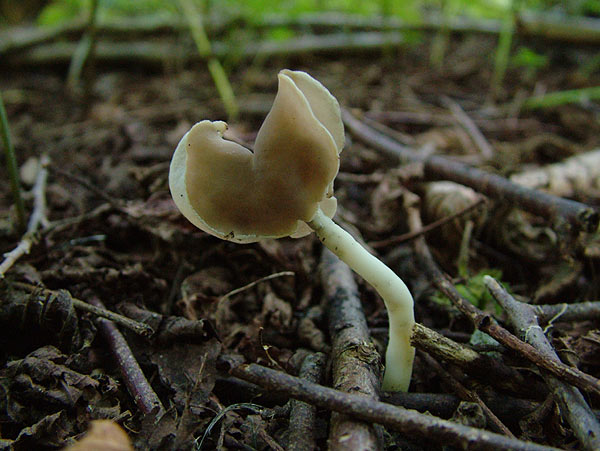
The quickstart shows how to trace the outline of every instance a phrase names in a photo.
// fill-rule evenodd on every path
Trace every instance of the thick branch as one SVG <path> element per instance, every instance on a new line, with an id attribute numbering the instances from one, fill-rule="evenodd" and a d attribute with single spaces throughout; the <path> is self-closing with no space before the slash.
<path id="1" fill-rule="evenodd" d="M 500 33 L 502 23 L 498 20 L 486 20 L 463 17 L 455 17 L 450 20 L 445 17 L 428 16 L 416 23 L 407 22 L 394 17 L 364 16 L 320 12 L 316 14 L 307 14 L 297 17 L 286 15 L 267 15 L 251 21 L 246 21 L 242 24 L 247 28 L 266 29 L 276 27 L 284 27 L 305 30 L 309 27 L 322 32 L 335 32 L 341 29 L 353 31 L 376 30 L 387 31 L 419 30 L 435 32 L 442 28 L 454 33 L 474 33 L 495 35 Z M 589 44 L 600 43 L 600 27 L 597 19 L 572 17 L 547 17 L 539 15 L 522 15 L 518 17 L 515 33 L 527 37 L 539 37 L 552 41 L 572 42 L 578 44 Z M 167 17 L 160 15 L 153 16 L 109 18 L 98 22 L 98 30 L 102 35 L 122 39 L 123 37 L 180 33 L 186 29 L 185 23 L 178 17 Z M 0 35 L 0 54 L 15 53 L 39 44 L 72 35 L 81 35 L 85 27 L 84 20 L 77 20 L 53 27 L 10 28 Z M 245 19 L 235 15 L 230 17 L 207 17 L 203 23 L 211 37 L 238 25 Z"/>
<path id="2" fill-rule="evenodd" d="M 350 393 L 359 393 L 376 400 L 379 389 L 381 366 L 380 357 L 372 343 L 363 309 L 358 294 L 357 286 L 350 268 L 336 257 L 330 250 L 324 249 L 321 259 L 321 277 L 328 314 L 329 330 L 332 342 L 332 384 L 336 389 Z M 372 424 L 357 421 L 345 415 L 332 414 L 329 445 L 333 450 L 351 450 L 378 449 L 379 436 Z"/>
<path id="3" fill-rule="evenodd" d="M 495 199 L 510 203 L 533 213 L 546 217 L 554 217 L 559 222 L 565 222 L 578 230 L 594 231 L 598 226 L 600 216 L 597 210 L 585 204 L 555 196 L 518 185 L 502 177 L 438 155 L 424 156 L 366 125 L 356 118 L 346 110 L 342 110 L 343 121 L 349 131 L 360 140 L 394 158 L 407 162 L 419 162 L 424 165 L 425 173 L 428 178 L 450 180 L 470 187 Z"/>
<path id="4" fill-rule="evenodd" d="M 461 449 L 484 450 L 506 450 L 504 449 L 531 451 L 556 449 L 532 443 L 513 439 L 487 431 L 461 425 L 424 414 L 375 401 L 362 395 L 350 394 L 312 383 L 302 379 L 255 364 L 243 364 L 229 369 L 232 375 L 254 383 L 267 389 L 285 392 L 289 396 L 315 405 L 319 407 L 351 415 L 361 420 L 381 424 L 401 432 L 405 435 L 425 442 L 456 446 Z"/>
<path id="5" fill-rule="evenodd" d="M 411 342 L 416 348 L 426 352 L 437 359 L 446 361 L 460 368 L 466 373 L 488 384 L 510 391 L 524 394 L 544 396 L 545 392 L 537 391 L 525 386 L 525 381 L 519 372 L 506 365 L 502 361 L 480 353 L 464 345 L 458 343 L 416 322 L 412 333 Z"/>
<path id="6" fill-rule="evenodd" d="M 341 52 L 358 52 L 404 45 L 404 36 L 397 32 L 382 33 L 378 32 L 361 32 L 356 34 L 337 33 L 320 36 L 305 36 L 285 41 L 270 41 L 248 42 L 242 49 L 220 42 L 212 42 L 212 57 L 223 58 L 234 54 L 248 58 L 282 56 L 317 53 L 334 54 Z M 174 61 L 183 64 L 207 60 L 190 47 L 183 48 L 170 40 L 163 42 L 113 42 L 99 41 L 95 51 L 96 61 L 106 64 L 142 64 L 161 67 L 167 62 Z M 43 45 L 10 57 L 10 65 L 51 65 L 64 64 L 70 61 L 77 44 L 66 42 L 58 42 Z"/>
<path id="7" fill-rule="evenodd" d="M 585 449 L 590 450 L 600 449 L 600 425 L 579 390 L 560 381 L 547 373 L 541 373 L 546 383 L 551 389 L 563 415 L 572 428 L 573 432 Z M 534 308 L 527 304 L 518 302 L 492 277 L 486 276 L 484 283 L 492 295 L 502 306 L 507 313 L 511 322 L 518 331 L 521 338 L 536 348 L 549 360 L 560 361 L 557 355 L 537 321 Z"/>

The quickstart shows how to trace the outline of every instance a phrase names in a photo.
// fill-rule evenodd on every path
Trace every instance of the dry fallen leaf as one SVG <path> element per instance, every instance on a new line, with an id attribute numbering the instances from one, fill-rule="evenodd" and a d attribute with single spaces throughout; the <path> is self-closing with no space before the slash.
<path id="1" fill-rule="evenodd" d="M 88 431 L 82 439 L 67 447 L 62 451 L 134 451 L 127 434 L 118 424 L 111 420 L 95 420 L 91 422 Z"/>

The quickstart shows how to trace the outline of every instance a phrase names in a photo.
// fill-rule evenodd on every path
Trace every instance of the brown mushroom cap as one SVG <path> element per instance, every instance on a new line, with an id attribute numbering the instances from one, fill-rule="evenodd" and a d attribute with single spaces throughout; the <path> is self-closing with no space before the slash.
<path id="1" fill-rule="evenodd" d="M 274 238 L 299 234 L 299 221 L 310 221 L 322 201 L 324 211 L 332 215 L 335 211 L 332 184 L 339 167 L 339 152 L 343 146 L 343 127 L 338 103 L 322 85 L 307 74 L 284 70 L 278 75 L 279 89 L 272 108 L 258 133 L 253 153 L 241 145 L 222 139 L 227 125 L 223 122 L 202 121 L 196 124 L 180 141 L 172 160 L 169 177 L 171 192 L 177 205 L 184 215 L 199 228 L 223 239 L 240 242 L 252 242 L 264 238 Z"/>

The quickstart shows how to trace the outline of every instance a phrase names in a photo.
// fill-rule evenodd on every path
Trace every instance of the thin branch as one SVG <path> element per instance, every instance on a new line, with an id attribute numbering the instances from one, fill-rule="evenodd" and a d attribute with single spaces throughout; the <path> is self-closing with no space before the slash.
<path id="1" fill-rule="evenodd" d="M 494 155 L 494 151 L 485 137 L 474 122 L 466 113 L 458 103 L 447 96 L 442 97 L 442 101 L 450 110 L 456 119 L 469 135 L 478 148 L 482 156 L 486 159 L 491 159 Z"/>
<path id="2" fill-rule="evenodd" d="M 443 382 L 445 386 L 449 386 L 451 390 L 455 392 L 462 400 L 478 404 L 481 408 L 484 414 L 495 430 L 511 438 L 515 438 L 514 434 L 508 429 L 479 396 L 475 391 L 469 390 L 439 363 L 433 357 L 423 352 L 422 355 L 429 366 L 431 366 L 436 372 Z"/>
<path id="3" fill-rule="evenodd" d="M 514 369 L 506 365 L 500 360 L 478 352 L 462 344 L 456 342 L 416 322 L 411 338 L 411 343 L 417 348 L 431 355 L 437 359 L 446 361 L 460 368 L 464 372 L 489 384 L 508 391 L 531 395 L 536 394 L 543 396 L 545 392 L 536 393 L 536 391 L 525 387 L 525 382 L 521 374 Z"/>
<path id="4" fill-rule="evenodd" d="M 415 252 L 420 265 L 426 273 L 429 280 L 465 315 L 471 320 L 475 327 L 485 332 L 505 346 L 511 349 L 540 368 L 548 371 L 560 379 L 568 382 L 584 390 L 600 394 L 600 380 L 575 368 L 568 366 L 563 363 L 548 359 L 534 347 L 522 341 L 498 324 L 493 317 L 477 308 L 461 295 L 435 262 L 425 240 L 421 237 L 414 242 Z M 410 230 L 419 230 L 422 226 L 419 211 L 413 207 L 408 207 L 408 221 Z"/>
<path id="5" fill-rule="evenodd" d="M 284 392 L 290 397 L 304 401 L 322 408 L 353 416 L 364 421 L 381 424 L 401 432 L 408 437 L 425 442 L 456 446 L 461 449 L 480 450 L 502 450 L 545 451 L 557 449 L 507 437 L 487 431 L 465 426 L 420 413 L 373 400 L 363 395 L 350 394 L 312 383 L 296 377 L 255 364 L 244 364 L 230 368 L 230 374 L 261 386 L 266 389 Z"/>
<path id="6" fill-rule="evenodd" d="M 380 385 L 381 359 L 371 340 L 366 319 L 358 293 L 358 289 L 351 269 L 328 249 L 324 249 L 321 258 L 320 270 L 325 302 L 327 306 L 329 330 L 332 341 L 332 385 L 337 389 L 345 392 L 359 394 L 377 400 Z M 380 438 L 372 424 L 357 421 L 345 415 L 332 414 L 328 446 L 333 450 L 353 450 L 378 449 Z"/>
<path id="7" fill-rule="evenodd" d="M 217 58 L 225 58 L 233 54 L 247 59 L 310 54 L 338 54 L 342 52 L 359 52 L 401 46 L 406 42 L 405 36 L 398 32 L 360 32 L 355 34 L 335 33 L 327 35 L 308 35 L 283 41 L 275 40 L 247 42 L 241 49 L 237 46 L 233 47 L 225 42 L 212 42 L 212 55 Z M 107 42 L 99 41 L 95 50 L 95 61 L 107 64 L 145 65 L 163 67 L 165 63 L 176 60 L 180 64 L 207 61 L 194 49 L 190 49 L 166 42 L 131 41 L 127 42 Z M 35 48 L 6 59 L 10 61 L 11 67 L 48 65 L 53 66 L 69 62 L 76 47 L 73 43 L 57 42 Z"/>
<path id="8" fill-rule="evenodd" d="M 439 155 L 424 156 L 366 125 L 356 118 L 348 111 L 344 109 L 342 113 L 342 117 L 348 131 L 361 141 L 374 148 L 380 150 L 388 155 L 406 162 L 421 162 L 424 166 L 425 174 L 428 178 L 450 180 L 470 187 L 493 198 L 506 202 L 545 217 L 554 217 L 559 222 L 564 222 L 578 230 L 594 231 L 598 226 L 600 215 L 595 208 L 582 203 L 558 197 L 539 191 L 520 186 L 498 175 L 489 173 Z"/>
<path id="9" fill-rule="evenodd" d="M 215 36 L 238 25 L 241 18 L 247 28 L 266 29 L 279 27 L 295 29 L 301 31 L 311 28 L 330 33 L 342 30 L 355 32 L 360 30 L 437 32 L 442 27 L 453 33 L 496 35 L 500 33 L 502 26 L 501 20 L 484 20 L 458 16 L 452 17 L 450 21 L 438 15 L 425 16 L 418 22 L 408 22 L 395 17 L 369 16 L 319 12 L 290 17 L 290 14 L 270 14 L 252 18 L 242 18 L 238 13 L 227 17 L 216 17 L 204 18 L 204 26 L 208 35 Z M 598 19 L 587 17 L 579 17 L 536 14 L 521 14 L 516 17 L 518 25 L 514 31 L 518 36 L 542 38 L 546 40 L 591 45 L 600 43 L 600 27 Z M 121 40 L 125 37 L 176 33 L 180 33 L 186 29 L 185 23 L 177 17 L 158 15 L 149 16 L 109 17 L 98 22 L 98 32 L 104 37 Z M 80 36 L 85 30 L 86 24 L 84 20 L 77 19 L 71 22 L 50 28 L 38 27 L 24 27 L 10 28 L 0 35 L 0 55 L 15 54 L 34 46 L 50 42 L 73 35 Z"/>
<path id="10" fill-rule="evenodd" d="M 274 273 L 264 277 L 260 278 L 249 283 L 241 287 L 235 289 L 227 293 L 221 297 L 218 301 L 219 306 L 228 299 L 233 296 L 249 289 L 263 282 L 276 278 L 284 276 L 295 276 L 295 273 L 292 271 L 281 271 L 283 272 Z"/>
<path id="11" fill-rule="evenodd" d="M 600 301 L 596 301 L 594 302 L 584 302 L 571 304 L 561 303 L 563 304 L 541 305 L 537 305 L 533 307 L 540 323 L 552 323 L 556 321 L 565 322 L 595 320 L 600 319 Z"/>
<path id="12" fill-rule="evenodd" d="M 92 314 L 98 317 L 108 319 L 119 325 L 131 330 L 139 335 L 147 337 L 151 336 L 154 332 L 152 328 L 146 324 L 136 321 L 114 312 L 88 303 L 79 299 L 72 297 L 68 291 L 64 290 L 70 298 L 74 307 L 79 310 L 82 310 Z M 36 292 L 40 290 L 47 295 L 53 295 L 58 296 L 58 292 L 54 290 L 49 289 L 26 283 L 18 282 L 11 282 L 13 286 L 24 289 L 32 293 Z"/>
<path id="13" fill-rule="evenodd" d="M 316 408 L 310 404 L 301 401 L 293 400 L 289 420 L 289 432 L 287 449 L 290 451 L 301 451 L 317 449 L 315 432 L 317 413 Z M 325 371 L 326 358 L 325 354 L 320 353 L 308 354 L 304 359 L 298 376 L 314 383 L 319 383 L 322 379 Z"/>
<path id="14" fill-rule="evenodd" d="M 84 187 L 98 196 L 102 199 L 107 202 L 114 208 L 122 212 L 123 208 L 120 202 L 116 200 L 112 197 L 108 195 L 105 191 L 98 187 L 93 184 L 86 179 L 75 174 L 71 172 L 66 171 L 54 165 L 49 165 L 48 170 L 52 173 L 60 176 L 77 183 Z"/>
<path id="15" fill-rule="evenodd" d="M 579 390 L 566 384 L 545 372 L 541 374 L 549 387 L 550 387 L 563 415 L 584 448 L 588 450 L 600 450 L 600 425 Z M 484 283 L 491 294 L 502 306 L 508 315 L 510 321 L 518 331 L 521 338 L 536 348 L 549 360 L 560 361 L 556 353 L 538 323 L 533 306 L 516 301 L 496 280 L 489 276 L 485 276 Z"/>
<path id="16" fill-rule="evenodd" d="M 125 384 L 136 405 L 144 415 L 154 415 L 158 418 L 164 414 L 165 410 L 160 400 L 143 373 L 137 361 L 133 355 L 125 339 L 114 323 L 108 320 L 101 318 L 98 322 L 99 327 L 109 345 L 111 351 L 116 360 Z M 101 301 L 96 298 L 90 298 L 90 303 L 99 308 L 105 308 Z"/>
<path id="17" fill-rule="evenodd" d="M 409 241 L 438 229 L 444 225 L 458 218 L 487 203 L 486 197 L 482 197 L 472 204 L 465 207 L 454 213 L 444 217 L 424 226 L 419 230 L 405 233 L 401 235 L 384 240 L 374 241 L 368 243 L 372 248 L 376 249 L 399 244 Z"/>
<path id="18" fill-rule="evenodd" d="M 454 395 L 437 393 L 421 393 L 387 392 L 382 396 L 382 400 L 388 403 L 423 412 L 428 412 L 433 415 L 445 418 L 451 417 L 455 412 L 461 400 L 460 398 Z M 539 403 L 534 401 L 499 394 L 495 392 L 483 392 L 481 396 L 483 399 L 498 416 L 506 421 L 514 422 L 531 413 L 539 407 Z"/>
<path id="19" fill-rule="evenodd" d="M 34 209 L 27 226 L 27 230 L 18 244 L 15 249 L 6 254 L 4 260 L 0 265 L 0 279 L 4 277 L 5 273 L 24 255 L 28 254 L 33 246 L 38 240 L 37 234 L 39 227 L 47 225 L 45 195 L 48 171 L 46 169 L 49 159 L 45 155 L 40 158 L 40 166 L 33 189 L 34 197 Z"/>

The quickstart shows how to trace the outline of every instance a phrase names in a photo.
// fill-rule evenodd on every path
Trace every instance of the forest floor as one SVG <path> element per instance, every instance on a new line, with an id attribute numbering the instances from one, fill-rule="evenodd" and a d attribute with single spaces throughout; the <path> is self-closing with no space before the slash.
<path id="1" fill-rule="evenodd" d="M 356 360 L 375 380 L 370 387 L 345 387 L 331 380 L 337 367 L 330 292 L 323 248 L 314 235 L 241 245 L 219 240 L 194 228 L 177 210 L 169 194 L 167 180 L 170 157 L 183 134 L 199 119 L 226 119 L 206 68 L 200 63 L 187 68 L 103 67 L 97 62 L 87 96 L 72 96 L 66 91 L 63 68 L 2 68 L 0 83 L 24 185 L 28 212 L 34 210 L 34 183 L 46 203 L 30 254 L 19 257 L 0 283 L 0 448 L 55 449 L 80 438 L 92 419 L 112 419 L 122 426 L 138 449 L 188 449 L 201 443 L 202 449 L 288 449 L 344 442 L 339 420 L 325 401 L 298 425 L 298 405 L 288 403 L 291 388 L 245 381 L 242 372 L 226 372 L 241 362 L 255 363 L 296 376 L 316 354 L 314 381 L 376 399 L 381 368 L 375 349 L 383 356 L 387 337 L 387 315 L 382 301 L 368 284 L 357 278 L 359 296 L 374 347 L 365 341 L 365 358 Z M 579 69 L 591 51 L 538 42 L 538 50 L 550 57 L 547 66 L 537 70 L 510 67 L 502 88 L 492 103 L 490 89 L 495 40 L 468 36 L 452 42 L 438 71 L 429 66 L 429 44 L 344 55 L 279 57 L 238 65 L 230 76 L 242 110 L 229 132 L 251 144 L 277 90 L 277 72 L 283 68 L 304 70 L 323 83 L 347 110 L 422 155 L 437 154 L 505 176 L 556 163 L 600 148 L 599 105 L 588 103 L 521 111 L 522 99 L 537 93 L 600 85 L 600 73 L 584 77 Z M 418 199 L 424 225 L 457 212 L 481 198 L 473 192 L 451 191 L 449 198 L 437 192 L 419 164 L 402 165 L 348 134 L 335 187 L 339 222 L 363 240 L 406 281 L 415 296 L 417 322 L 497 365 L 501 371 L 442 355 L 423 337 L 416 341 L 417 352 L 410 394 L 381 398 L 464 424 L 550 446 L 573 449 L 585 447 L 552 397 L 557 390 L 523 354 L 476 332 L 473 321 L 445 298 L 423 268 L 412 244 L 423 240 L 394 239 L 417 227 L 404 220 Z M 519 336 L 504 311 L 486 291 L 482 274 L 494 275 L 520 300 L 542 305 L 598 300 L 598 244 L 596 235 L 561 226 L 559 220 L 516 209 L 499 196 L 425 235 L 434 258 L 464 296 Z M 558 317 L 546 332 L 563 362 L 593 377 L 600 377 L 600 337 L 598 312 L 591 307 L 578 316 Z M 375 426 L 345 418 L 370 448 L 435 449 L 446 437 L 439 427 Z M 102 306 L 136 320 L 134 326 L 119 325 L 150 386 L 142 389 L 130 361 L 118 362 L 114 331 L 97 314 L 83 311 L 77 300 Z M 0 251 L 14 250 L 22 236 L 15 230 L 9 183 L 0 184 Z M 594 206 L 600 202 L 598 159 L 588 165 L 597 178 L 560 194 Z M 598 390 L 582 390 L 592 409 L 600 407 Z M 47 182 L 40 180 L 39 161 L 46 157 Z M 515 374 L 518 384 L 502 379 L 498 374 Z M 9 179 L 2 165 L 0 177 Z"/>

